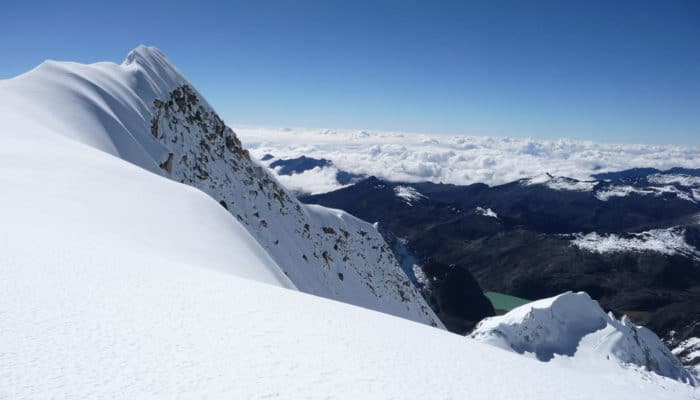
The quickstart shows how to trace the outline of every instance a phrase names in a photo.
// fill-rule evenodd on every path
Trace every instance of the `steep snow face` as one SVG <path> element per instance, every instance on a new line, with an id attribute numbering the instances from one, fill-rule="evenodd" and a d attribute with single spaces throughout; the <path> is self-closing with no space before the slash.
<path id="1" fill-rule="evenodd" d="M 614 234 L 601 235 L 595 232 L 589 233 L 585 235 L 581 234 L 576 234 L 571 242 L 572 245 L 592 252 L 601 253 L 609 253 L 630 251 L 635 252 L 651 251 L 667 255 L 679 254 L 700 260 L 700 251 L 685 241 L 685 230 L 681 228 L 669 228 L 667 229 L 658 229 L 637 233 L 633 233 L 622 236 Z"/>
<path id="2" fill-rule="evenodd" d="M 410 186 L 403 186 L 399 185 L 399 186 L 394 187 L 394 191 L 397 197 L 401 198 L 407 205 L 412 206 L 414 202 L 420 201 L 422 199 L 427 198 L 414 188 Z"/>
<path id="3" fill-rule="evenodd" d="M 46 62 L 31 72 L 0 83 L 2 94 L 0 116 L 22 134 L 39 138 L 58 135 L 106 152 L 173 180 L 193 186 L 207 193 L 240 222 L 272 258 L 274 262 L 299 290 L 438 326 L 442 326 L 418 292 L 402 272 L 380 234 L 370 225 L 339 211 L 303 206 L 264 169 L 252 160 L 233 131 L 227 127 L 199 93 L 194 90 L 181 73 L 157 49 L 141 46 L 131 52 L 122 64 L 102 63 L 87 65 L 72 63 Z"/>
<path id="4" fill-rule="evenodd" d="M 172 179 L 197 187 L 209 194 L 241 222 L 269 253 L 300 290 L 400 316 L 437 326 L 443 326 L 402 271 L 389 247 L 374 227 L 341 211 L 303 205 L 276 180 L 267 169 L 253 161 L 236 136 L 189 85 L 182 85 L 172 91 L 167 98 L 154 100 L 154 113 L 151 123 L 152 136 L 170 152 L 161 166 Z"/>
<path id="5" fill-rule="evenodd" d="M 561 295 L 533 302 L 519 307 L 502 316 L 488 318 L 481 322 L 470 336 L 477 340 L 520 353 L 528 353 L 543 361 L 549 361 L 556 357 L 567 356 L 579 360 L 611 360 L 624 365 L 643 368 L 661 375 L 687 383 L 696 384 L 695 379 L 682 365 L 654 333 L 643 327 L 636 326 L 625 316 L 620 321 L 603 311 L 598 304 L 585 293 L 567 293 Z"/>
<path id="6" fill-rule="evenodd" d="M 138 265 L 146 274 L 148 269 L 166 265 L 198 266 L 274 285 L 293 288 L 289 280 L 252 236 L 213 200 L 198 190 L 166 180 L 131 164 L 57 134 L 44 135 L 33 131 L 25 131 L 22 126 L 5 126 L 0 135 L 0 184 L 3 194 L 0 202 L 0 259 L 0 304 L 6 304 L 6 288 L 16 284 L 13 268 L 27 267 L 39 281 L 45 276 L 61 273 L 55 265 L 76 264 L 72 274 L 80 274 L 97 264 L 108 264 L 117 271 L 127 265 Z M 60 287 L 40 295 L 50 302 L 50 294 L 71 289 Z M 0 305 L 0 325 L 7 328 L 3 320 L 3 309 Z M 34 291 L 28 282 L 25 290 Z"/>

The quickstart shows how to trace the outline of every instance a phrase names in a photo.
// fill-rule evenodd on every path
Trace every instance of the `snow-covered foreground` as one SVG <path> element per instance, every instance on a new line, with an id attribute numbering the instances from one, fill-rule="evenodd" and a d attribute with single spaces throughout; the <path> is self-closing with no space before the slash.
<path id="1" fill-rule="evenodd" d="M 673 399 L 700 398 L 700 394 L 689 386 L 655 376 L 620 369 L 617 365 L 557 366 L 542 363 L 421 324 L 324 299 L 239 278 L 233 274 L 202 265 L 188 265 L 141 254 L 111 254 L 104 249 L 63 249 L 63 239 L 45 244 L 32 254 L 0 253 L 2 268 L 0 366 L 0 398 L 17 399 L 68 398 L 379 398 L 635 399 Z M 73 229 L 62 229 L 62 233 L 74 235 Z M 75 234 L 74 240 L 88 239 Z"/>

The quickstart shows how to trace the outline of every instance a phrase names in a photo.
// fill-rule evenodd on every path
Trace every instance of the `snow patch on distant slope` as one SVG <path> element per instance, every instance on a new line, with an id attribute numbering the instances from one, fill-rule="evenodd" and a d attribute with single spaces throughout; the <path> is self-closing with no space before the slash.
<path id="1" fill-rule="evenodd" d="M 478 205 L 475 209 L 476 212 L 480 215 L 497 219 L 498 217 L 497 213 L 490 208 L 486 208 L 479 206 Z"/>
<path id="2" fill-rule="evenodd" d="M 410 206 L 413 206 L 413 203 L 421 200 L 427 198 L 427 197 L 414 188 L 410 186 L 400 186 L 402 185 L 394 187 L 394 191 L 396 196 L 404 200 L 404 202 Z"/>
<path id="3" fill-rule="evenodd" d="M 682 174 L 654 174 L 648 176 L 647 179 L 650 183 L 657 184 L 665 185 L 672 184 L 677 184 L 690 187 L 696 186 L 700 186 L 700 177 L 693 176 Z"/>
<path id="4" fill-rule="evenodd" d="M 642 189 L 636 188 L 632 186 L 625 185 L 623 186 L 611 186 L 602 190 L 596 192 L 595 197 L 602 201 L 607 201 L 611 198 L 616 197 L 625 197 L 633 193 L 639 194 L 641 195 L 654 194 L 654 191 L 647 189 Z"/>
<path id="5" fill-rule="evenodd" d="M 595 301 L 584 292 L 574 293 L 568 292 L 561 295 L 536 301 L 516 308 L 504 315 L 485 319 L 478 325 L 470 336 L 477 340 L 519 353 L 529 354 L 542 361 L 549 361 L 556 357 L 570 357 L 581 360 L 612 360 L 623 365 L 646 369 L 661 375 L 687 383 L 695 383 L 695 379 L 682 365 L 653 332 L 645 328 L 634 325 L 627 317 L 617 320 L 610 314 L 606 314 Z"/>
<path id="6" fill-rule="evenodd" d="M 687 243 L 684 236 L 685 230 L 681 228 L 670 228 L 666 229 L 658 229 L 637 233 L 631 233 L 623 236 L 615 234 L 600 234 L 593 232 L 586 234 L 575 234 L 571 244 L 579 248 L 593 252 L 604 254 L 604 253 L 623 252 L 639 252 L 650 251 L 668 255 L 679 254 L 695 258 L 700 260 L 700 252 L 693 246 Z"/>
<path id="7" fill-rule="evenodd" d="M 627 185 L 614 185 L 598 191 L 594 194 L 596 198 L 602 201 L 607 201 L 611 198 L 616 197 L 625 197 L 632 194 L 660 196 L 664 194 L 672 194 L 681 199 L 695 203 L 695 199 L 685 192 L 680 190 L 673 186 L 651 186 L 643 188 L 639 188 Z"/>

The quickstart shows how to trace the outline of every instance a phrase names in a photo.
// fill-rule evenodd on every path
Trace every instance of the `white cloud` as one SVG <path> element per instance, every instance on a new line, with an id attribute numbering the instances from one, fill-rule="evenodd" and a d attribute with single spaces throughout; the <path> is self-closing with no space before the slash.
<path id="1" fill-rule="evenodd" d="M 555 176 L 563 176 L 585 180 L 595 173 L 621 170 L 634 167 L 651 167 L 666 169 L 676 166 L 691 168 L 700 168 L 700 147 L 665 145 L 610 144 L 570 140 L 538 140 L 523 138 L 508 138 L 436 135 L 387 132 L 293 128 L 241 127 L 236 130 L 246 146 L 258 158 L 268 152 L 280 158 L 290 158 L 302 156 L 331 159 L 337 168 L 351 172 L 372 175 L 394 181 L 418 182 L 425 181 L 464 184 L 480 182 L 495 185 L 540 175 L 547 172 Z"/>
<path id="2" fill-rule="evenodd" d="M 336 177 L 337 169 L 333 167 L 322 168 L 317 167 L 302 173 L 297 173 L 290 175 L 277 175 L 277 178 L 287 189 L 298 192 L 304 192 L 312 194 L 323 193 L 333 191 L 348 185 L 341 185 L 337 182 Z"/>

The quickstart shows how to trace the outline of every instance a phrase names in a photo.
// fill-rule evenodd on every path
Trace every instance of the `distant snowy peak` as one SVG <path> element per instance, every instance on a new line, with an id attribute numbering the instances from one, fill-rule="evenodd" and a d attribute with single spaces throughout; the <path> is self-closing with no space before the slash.
<path id="1" fill-rule="evenodd" d="M 700 251 L 693 246 L 687 243 L 685 239 L 685 230 L 682 228 L 668 228 L 651 230 L 638 233 L 632 233 L 620 235 L 614 234 L 600 234 L 593 232 L 586 234 L 575 234 L 571 244 L 579 248 L 600 254 L 620 252 L 643 252 L 648 251 L 668 255 L 678 254 L 695 259 L 700 261 Z"/>
<path id="2" fill-rule="evenodd" d="M 560 176 L 553 176 L 548 173 L 537 176 L 521 180 L 521 184 L 526 186 L 539 185 L 543 185 L 553 190 L 566 191 L 578 191 L 585 192 L 592 191 L 598 183 L 598 181 L 581 181 L 576 179 Z"/>
<path id="3" fill-rule="evenodd" d="M 414 203 L 427 198 L 427 197 L 414 188 L 410 186 L 399 185 L 394 187 L 394 191 L 396 196 L 402 199 L 407 205 L 412 206 Z"/>
<path id="4" fill-rule="evenodd" d="M 624 365 L 648 370 L 667 377 L 687 383 L 696 384 L 695 379 L 666 347 L 654 333 L 647 329 L 632 324 L 626 316 L 619 320 L 603 311 L 598 304 L 585 293 L 574 293 L 568 292 L 561 295 L 536 301 L 519 307 L 502 316 L 487 318 L 480 323 L 470 336 L 474 339 L 522 354 L 529 354 L 543 362 L 562 357 L 571 357 L 578 359 L 612 360 Z"/>

